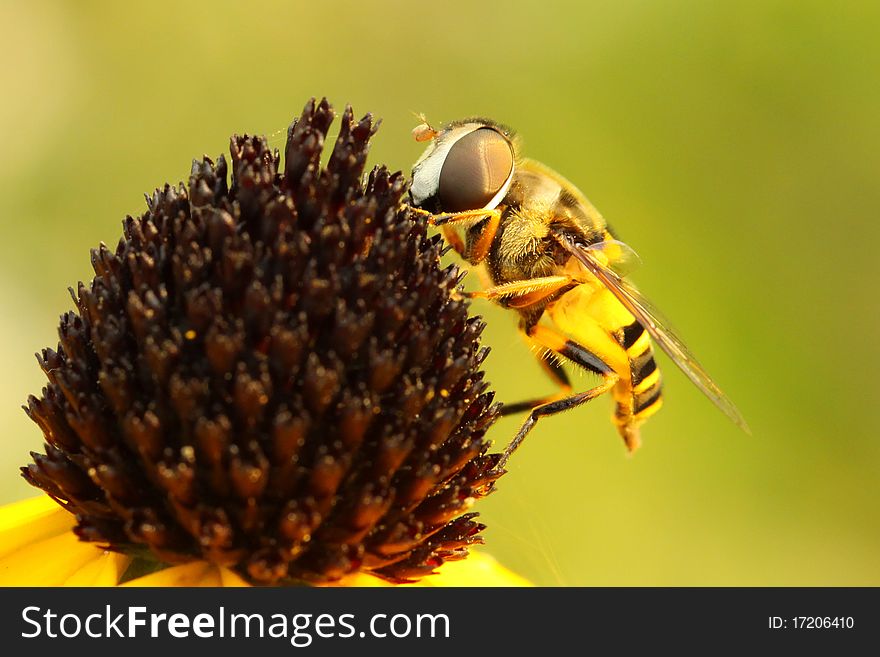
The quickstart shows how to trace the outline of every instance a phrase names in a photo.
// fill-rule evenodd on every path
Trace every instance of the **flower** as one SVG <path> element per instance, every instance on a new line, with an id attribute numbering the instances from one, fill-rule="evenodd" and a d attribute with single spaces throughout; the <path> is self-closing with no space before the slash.
<path id="1" fill-rule="evenodd" d="M 96 278 L 72 291 L 76 309 L 61 317 L 59 346 L 37 355 L 49 382 L 39 397 L 31 396 L 25 410 L 43 431 L 47 444 L 22 471 L 25 478 L 61 505 L 82 544 L 74 551 L 101 582 L 117 581 L 145 565 L 185 564 L 157 576 L 162 583 L 177 573 L 211 572 L 214 583 L 330 583 L 365 572 L 397 583 L 411 582 L 465 556 L 484 528 L 469 509 L 503 474 L 484 434 L 499 412 L 479 367 L 487 353 L 477 342 L 484 325 L 453 292 L 461 277 L 454 267 L 440 268 L 441 240 L 427 237 L 425 221 L 405 205 L 406 177 L 378 166 L 362 180 L 369 142 L 376 128 L 369 114 L 357 122 L 348 107 L 327 165 L 319 164 L 333 112 L 327 101 L 311 101 L 289 129 L 284 161 L 260 137 L 232 136 L 230 167 L 224 157 L 194 161 L 189 184 L 155 190 L 142 217 L 123 220 L 123 236 L 114 252 L 103 245 L 91 253 Z M 40 501 L 8 511 L 13 535 L 5 564 L 65 545 L 70 533 L 44 534 L 63 521 Z M 17 520 L 35 514 L 28 526 Z"/>
<path id="2" fill-rule="evenodd" d="M 230 568 L 201 560 L 136 576 L 136 559 L 124 554 L 103 549 L 93 543 L 79 541 L 71 530 L 77 521 L 45 495 L 0 507 L 0 586 L 201 586 L 250 586 L 247 581 Z M 443 587 L 470 586 L 530 586 L 528 581 L 506 569 L 490 556 L 480 552 L 473 552 L 465 559 L 443 563 L 434 575 L 420 579 L 411 585 Z M 356 573 L 331 584 L 335 586 L 392 586 L 387 580 L 363 573 Z"/>

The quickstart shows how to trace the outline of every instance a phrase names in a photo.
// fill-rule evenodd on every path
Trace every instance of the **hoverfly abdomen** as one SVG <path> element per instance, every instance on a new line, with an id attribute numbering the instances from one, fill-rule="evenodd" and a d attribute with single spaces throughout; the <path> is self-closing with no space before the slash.
<path id="1" fill-rule="evenodd" d="M 614 333 L 627 356 L 630 373 L 629 381 L 624 379 L 619 382 L 614 393 L 617 403 L 614 422 L 620 427 L 630 424 L 642 422 L 657 411 L 662 406 L 662 384 L 661 373 L 657 366 L 651 341 L 648 333 L 636 320 Z"/>

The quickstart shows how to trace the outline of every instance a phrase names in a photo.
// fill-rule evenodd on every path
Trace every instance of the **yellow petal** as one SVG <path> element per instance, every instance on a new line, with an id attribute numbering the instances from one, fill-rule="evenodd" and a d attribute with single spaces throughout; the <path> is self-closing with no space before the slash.
<path id="1" fill-rule="evenodd" d="M 221 579 L 221 586 L 226 587 L 250 587 L 251 585 L 239 575 L 236 572 L 224 567 L 219 568 Z"/>
<path id="2" fill-rule="evenodd" d="M 428 576 L 419 581 L 416 585 L 431 587 L 527 587 L 533 586 L 528 580 L 510 571 L 489 555 L 480 552 L 472 551 L 466 559 L 448 562 L 439 567 L 436 575 Z"/>
<path id="3" fill-rule="evenodd" d="M 66 586 L 93 587 L 110 587 L 117 586 L 118 582 L 131 560 L 128 556 L 106 550 L 100 557 L 84 565 L 66 580 L 62 584 Z"/>
<path id="4" fill-rule="evenodd" d="M 532 585 L 527 580 L 503 567 L 491 556 L 478 552 L 472 552 L 465 560 L 444 563 L 434 575 L 430 575 L 409 586 L 448 587 L 526 587 Z M 234 586 L 245 587 L 251 585 L 234 571 L 202 561 L 171 567 L 127 582 L 121 586 L 149 587 L 194 586 Z M 386 587 L 395 585 L 373 575 L 358 573 L 328 585 L 335 587 Z"/>
<path id="5" fill-rule="evenodd" d="M 13 586 L 114 586 L 130 559 L 122 555 L 103 551 L 98 546 L 80 542 L 71 530 L 75 523 L 74 517 L 46 495 L 41 496 L 0 507 L 0 585 Z"/>
<path id="6" fill-rule="evenodd" d="M 104 551 L 95 545 L 79 541 L 72 532 L 68 531 L 62 534 L 38 541 L 32 542 L 0 559 L 0 586 L 59 586 L 75 575 L 79 570 L 98 560 L 104 555 Z"/>
<path id="7" fill-rule="evenodd" d="M 190 563 L 171 567 L 131 580 L 121 585 L 127 587 L 216 587 L 222 585 L 222 578 L 220 568 L 215 565 L 205 561 L 196 561 Z"/>
<path id="8" fill-rule="evenodd" d="M 79 541 L 71 530 L 75 523 L 75 518 L 45 495 L 0 507 L 0 586 L 114 586 L 131 561 L 124 555 L 105 551 L 96 545 Z M 503 567 L 491 556 L 478 552 L 472 552 L 465 560 L 444 563 L 433 575 L 428 575 L 410 586 L 446 587 L 467 586 L 532 586 L 528 581 Z M 124 586 L 146 587 L 181 586 L 250 586 L 243 578 L 232 570 L 202 561 L 172 567 L 126 582 Z M 355 573 L 332 586 L 379 587 L 394 585 L 372 575 Z"/>
<path id="9" fill-rule="evenodd" d="M 338 581 L 320 585 L 322 586 L 331 587 L 389 587 L 395 585 L 376 576 L 364 573 L 355 573 L 345 577 Z"/>
<path id="10" fill-rule="evenodd" d="M 492 557 L 481 552 L 471 551 L 468 557 L 462 560 L 447 562 L 440 566 L 434 574 L 426 576 L 414 583 L 406 586 L 435 587 L 525 587 L 532 586 L 528 580 L 510 571 L 501 565 Z M 347 577 L 331 586 L 376 587 L 395 585 L 374 576 L 359 573 Z"/>
<path id="11" fill-rule="evenodd" d="M 0 507 L 0 559 L 30 544 L 55 536 L 69 532 L 75 524 L 75 517 L 63 509 L 51 498 L 45 494 L 37 497 L 16 502 Z"/>

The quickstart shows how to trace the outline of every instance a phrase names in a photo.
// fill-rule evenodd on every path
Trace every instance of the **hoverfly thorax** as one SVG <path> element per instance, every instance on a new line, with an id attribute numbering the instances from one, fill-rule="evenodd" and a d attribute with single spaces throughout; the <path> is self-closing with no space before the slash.
<path id="1" fill-rule="evenodd" d="M 502 201 L 513 179 L 515 167 L 515 147 L 509 130 L 485 120 L 473 119 L 447 125 L 436 131 L 425 123 L 417 127 L 417 139 L 432 141 L 413 169 L 413 178 L 410 194 L 413 206 L 432 212 L 457 212 L 494 208 Z"/>

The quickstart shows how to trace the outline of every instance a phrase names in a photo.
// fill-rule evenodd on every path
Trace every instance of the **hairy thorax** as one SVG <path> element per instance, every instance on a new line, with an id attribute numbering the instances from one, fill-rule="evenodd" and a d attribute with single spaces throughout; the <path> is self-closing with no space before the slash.
<path id="1" fill-rule="evenodd" d="M 528 279 L 556 275 L 569 258 L 555 240 L 549 237 L 549 224 L 552 218 L 552 206 L 543 207 L 531 207 L 528 214 L 509 207 L 504 209 L 498 235 L 490 250 L 488 268 L 494 283 L 499 284 Z"/>

